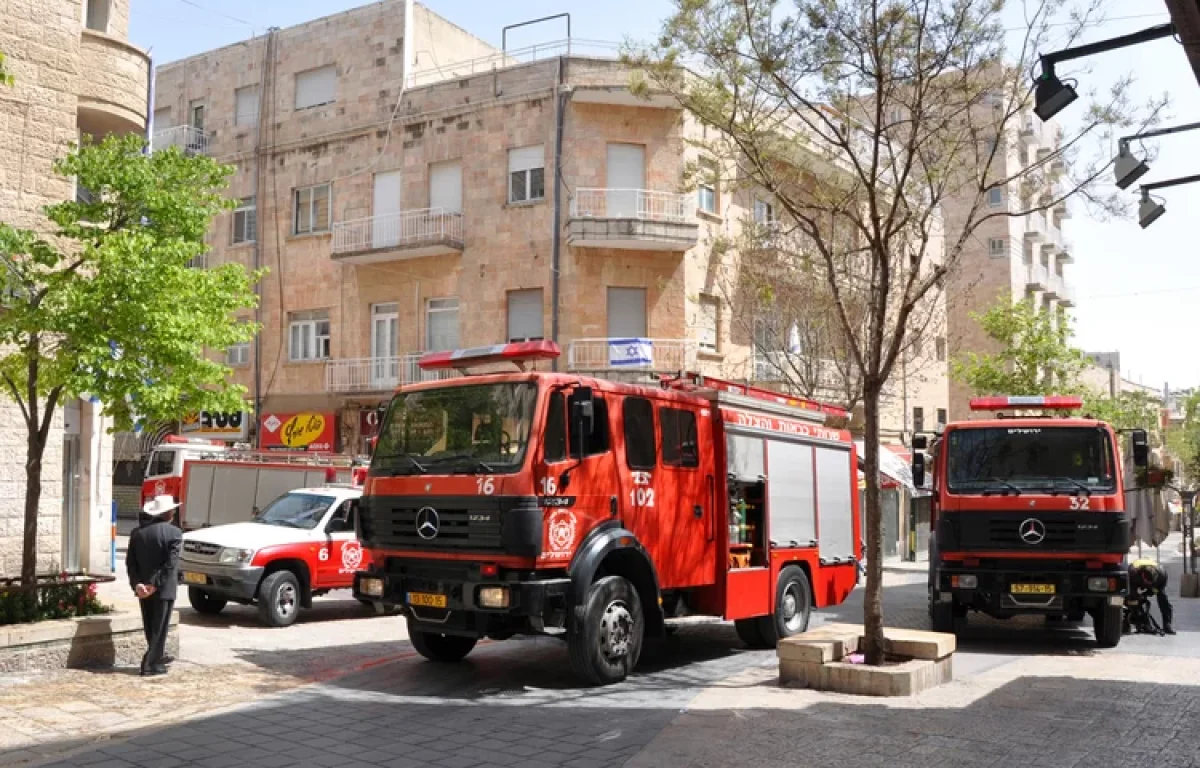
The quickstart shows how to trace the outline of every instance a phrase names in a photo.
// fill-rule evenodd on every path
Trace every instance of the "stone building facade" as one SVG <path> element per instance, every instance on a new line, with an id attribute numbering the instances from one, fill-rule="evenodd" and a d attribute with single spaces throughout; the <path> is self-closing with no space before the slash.
<path id="1" fill-rule="evenodd" d="M 237 168 L 230 193 L 244 205 L 216 222 L 208 265 L 233 261 L 270 270 L 261 284 L 260 343 L 228 352 L 227 359 L 258 404 L 259 423 L 274 414 L 320 411 L 336 419 L 339 450 L 361 452 L 370 412 L 398 386 L 422 377 L 415 361 L 426 351 L 554 337 L 563 349 L 559 369 L 587 372 L 694 370 L 740 380 L 757 380 L 753 338 L 737 325 L 718 280 L 736 267 L 736 256 L 714 246 L 764 210 L 765 198 L 736 184 L 693 142 L 704 130 L 665 95 L 638 96 L 630 92 L 630 74 L 612 55 L 596 56 L 572 46 L 530 62 L 518 52 L 503 54 L 416 4 L 411 35 L 405 34 L 403 0 L 391 0 L 314 21 L 161 67 L 156 79 L 155 132 L 163 144 L 182 140 Z M 931 416 L 945 406 L 944 361 L 940 380 L 912 390 Z M 715 183 L 685 189 L 685 168 L 712 163 Z M 643 363 L 628 366 L 626 339 L 647 340 L 632 346 Z M 905 408 L 892 412 L 893 434 L 900 437 Z"/>
<path id="2" fill-rule="evenodd" d="M 47 231 L 50 225 L 42 213 L 43 206 L 75 195 L 72 181 L 56 175 L 52 166 L 82 134 L 100 138 L 111 133 L 144 133 L 146 129 L 150 65 L 149 55 L 128 43 L 130 0 L 6 0 L 0 32 L 0 45 L 16 83 L 13 88 L 0 87 L 0 220 L 13 226 Z M 55 416 L 44 461 L 38 536 L 38 565 L 41 573 L 61 569 L 102 574 L 110 569 L 112 440 L 99 408 L 86 400 L 66 403 Z M 20 574 L 22 548 L 26 457 L 24 420 L 17 405 L 0 389 L 0 578 Z"/>

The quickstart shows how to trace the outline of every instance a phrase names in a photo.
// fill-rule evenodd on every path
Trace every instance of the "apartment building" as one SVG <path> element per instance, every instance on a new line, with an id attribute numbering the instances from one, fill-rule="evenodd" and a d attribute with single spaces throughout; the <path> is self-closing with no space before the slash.
<path id="1" fill-rule="evenodd" d="M 53 173 L 53 162 L 67 153 L 69 144 L 85 135 L 99 138 L 108 135 L 146 132 L 150 63 L 147 53 L 128 43 L 130 0 L 9 0 L 0 29 L 0 45 L 15 80 L 13 88 L 0 87 L 0 220 L 17 227 L 50 232 L 51 226 L 42 213 L 43 206 L 74 196 L 73 183 Z M 104 573 L 110 566 L 112 441 L 99 407 L 87 400 L 67 402 L 55 416 L 45 456 L 38 531 L 38 568 L 43 573 L 65 570 Z M 20 408 L 0 390 L 0 577 L 18 575 L 21 565 L 25 487 L 26 431 Z"/>
<path id="2" fill-rule="evenodd" d="M 1000 300 L 1029 300 L 1042 310 L 1063 318 L 1075 304 L 1075 293 L 1067 277 L 1065 267 L 1075 261 L 1071 244 L 1063 235 L 1063 223 L 1069 216 L 1065 200 L 1051 209 L 1022 216 L 996 216 L 979 224 L 947 282 L 947 329 L 951 359 L 964 357 L 969 352 L 987 352 L 995 346 L 970 314 L 983 312 Z M 995 139 L 1000 143 L 989 179 L 1013 178 L 1037 162 L 1048 160 L 1062 143 L 1062 129 L 1054 122 L 1044 123 L 1032 114 L 1024 114 L 1012 134 Z M 1019 188 L 1024 181 L 990 190 L 986 205 L 993 211 L 1028 210 L 1044 199 L 1053 199 L 1055 177 L 1063 172 L 1062 160 L 1056 158 L 1043 164 L 1046 188 L 1037 192 Z M 948 233 L 960 232 L 965 213 L 974 202 L 974 192 L 967 191 L 958 199 L 948 200 L 945 206 Z M 950 388 L 950 418 L 966 419 L 971 392 L 965 384 L 952 380 Z"/>
<path id="3" fill-rule="evenodd" d="M 225 352 L 236 376 L 257 402 L 259 441 L 272 447 L 272 427 L 291 414 L 316 411 L 334 426 L 330 437 L 340 451 L 360 451 L 372 430 L 372 410 L 398 386 L 424 378 L 416 363 L 423 352 L 554 337 L 565 350 L 558 369 L 613 376 L 688 370 L 773 384 L 752 328 L 737 322 L 721 281 L 738 259 L 714 243 L 738 236 L 745 222 L 771 220 L 774 208 L 768 196 L 731 181 L 732 170 L 694 145 L 705 131 L 664 94 L 635 95 L 614 47 L 597 50 L 567 42 L 530 51 L 500 52 L 417 4 L 411 9 L 413 35 L 405 35 L 403 0 L 392 0 L 331 16 L 161 67 L 156 78 L 155 146 L 179 144 L 237 166 L 230 193 L 241 205 L 213 227 L 208 266 L 234 261 L 271 270 L 261 284 L 261 341 Z M 933 386 L 925 407 L 930 424 L 946 401 Z M 684 189 L 685 167 L 708 168 L 697 188 Z M 894 435 L 905 430 L 902 410 L 896 412 Z"/>

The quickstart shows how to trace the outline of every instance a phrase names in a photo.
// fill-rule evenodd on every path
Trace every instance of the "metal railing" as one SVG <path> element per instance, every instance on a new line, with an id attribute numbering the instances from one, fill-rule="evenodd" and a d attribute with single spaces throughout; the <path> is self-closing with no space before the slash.
<path id="1" fill-rule="evenodd" d="M 697 341 L 682 339 L 627 338 L 605 337 L 577 339 L 569 343 L 567 353 L 567 370 L 574 371 L 630 370 L 635 371 L 673 371 L 696 370 L 698 346 Z"/>
<path id="2" fill-rule="evenodd" d="M 208 134 L 202 130 L 185 125 L 181 125 L 162 130 L 153 134 L 151 142 L 152 151 L 158 151 L 173 146 L 178 146 L 188 152 L 199 154 L 207 154 L 210 138 Z"/>
<path id="3" fill-rule="evenodd" d="M 1049 287 L 1049 273 L 1047 267 L 1036 260 L 1034 263 L 1027 265 L 1026 272 L 1026 285 L 1035 287 L 1039 290 L 1047 290 Z"/>
<path id="4" fill-rule="evenodd" d="M 406 246 L 424 243 L 447 241 L 461 244 L 464 236 L 463 215 L 459 212 L 448 211 L 442 208 L 430 208 L 413 210 L 334 223 L 332 229 L 332 253 L 337 254 Z"/>
<path id="5" fill-rule="evenodd" d="M 458 375 L 455 371 L 425 371 L 419 367 L 418 362 L 424 353 L 411 353 L 401 356 L 387 357 L 335 359 L 326 361 L 325 372 L 325 391 L 329 393 L 371 392 L 388 391 L 408 384 L 452 378 Z"/>
<path id="6" fill-rule="evenodd" d="M 514 66 L 564 56 L 582 56 L 617 60 L 620 56 L 624 46 L 618 42 L 571 38 L 551 41 L 476 58 L 423 69 L 411 75 L 409 87 L 419 87 L 439 82 L 479 75 Z"/>
<path id="7" fill-rule="evenodd" d="M 606 188 L 578 188 L 571 200 L 570 212 L 571 218 L 614 218 L 635 219 L 654 222 L 689 223 L 688 208 L 692 201 L 691 195 L 638 189 Z"/>

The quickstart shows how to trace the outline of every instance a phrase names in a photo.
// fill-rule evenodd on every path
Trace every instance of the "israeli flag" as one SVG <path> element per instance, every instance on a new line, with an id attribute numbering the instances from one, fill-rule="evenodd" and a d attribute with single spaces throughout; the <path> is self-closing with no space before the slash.
<path id="1" fill-rule="evenodd" d="M 627 338 L 625 339 L 612 339 L 608 340 L 609 348 L 609 363 L 612 368 L 645 366 L 653 364 L 653 347 L 651 339 L 639 338 Z"/>

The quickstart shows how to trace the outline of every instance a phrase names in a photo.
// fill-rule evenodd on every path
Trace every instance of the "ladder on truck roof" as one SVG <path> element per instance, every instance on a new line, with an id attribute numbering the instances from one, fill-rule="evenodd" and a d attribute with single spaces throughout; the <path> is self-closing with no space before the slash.
<path id="1" fill-rule="evenodd" d="M 676 377 L 663 377 L 662 384 L 665 388 L 688 392 L 715 391 L 717 401 L 750 408 L 762 408 L 764 403 L 777 406 L 781 412 L 811 421 L 823 424 L 829 417 L 846 418 L 850 415 L 845 409 L 808 399 L 795 397 L 763 388 L 694 373 L 686 373 Z"/>

